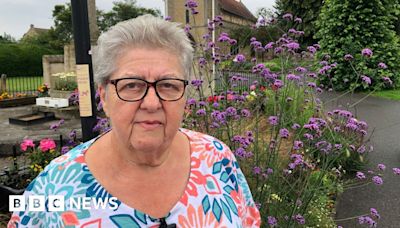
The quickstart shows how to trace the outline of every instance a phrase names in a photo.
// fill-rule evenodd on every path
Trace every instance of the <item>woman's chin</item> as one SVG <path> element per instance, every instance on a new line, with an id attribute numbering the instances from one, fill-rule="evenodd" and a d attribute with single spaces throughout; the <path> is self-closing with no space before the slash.
<path id="1" fill-rule="evenodd" d="M 131 144 L 134 149 L 134 150 L 143 151 L 158 151 L 160 148 L 163 141 L 162 139 L 151 138 L 146 140 L 140 139 L 139 141 L 134 139 L 131 142 Z"/>

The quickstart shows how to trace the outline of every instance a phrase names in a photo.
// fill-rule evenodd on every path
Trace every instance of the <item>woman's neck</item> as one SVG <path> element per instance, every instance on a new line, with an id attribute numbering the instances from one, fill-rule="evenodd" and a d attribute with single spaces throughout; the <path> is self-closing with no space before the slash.
<path id="1" fill-rule="evenodd" d="M 113 164 L 117 164 L 118 170 L 122 173 L 130 173 L 129 171 L 139 170 L 144 171 L 151 172 L 152 170 L 156 170 L 169 165 L 173 161 L 175 156 L 172 151 L 177 150 L 173 148 L 175 148 L 182 143 L 182 133 L 178 132 L 170 144 L 166 144 L 161 147 L 150 150 L 142 151 L 144 150 L 138 150 L 121 142 L 116 135 L 111 132 L 111 134 L 107 140 L 109 140 L 107 144 L 111 145 L 115 145 L 109 151 L 108 157 L 113 158 Z"/>

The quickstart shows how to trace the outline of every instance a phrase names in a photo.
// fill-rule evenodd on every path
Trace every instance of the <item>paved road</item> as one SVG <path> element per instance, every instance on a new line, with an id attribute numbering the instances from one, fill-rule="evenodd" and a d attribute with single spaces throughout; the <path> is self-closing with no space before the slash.
<path id="1" fill-rule="evenodd" d="M 31 126 L 24 126 L 9 124 L 9 118 L 12 117 L 19 116 L 32 113 L 32 105 L 25 106 L 5 108 L 0 108 L 0 156 L 7 154 L 12 154 L 12 145 L 16 144 L 17 145 L 26 137 L 35 140 L 39 140 L 45 138 L 52 138 L 58 140 L 61 133 L 66 140 L 71 129 L 78 129 L 78 136 L 80 136 L 80 119 L 65 119 L 65 123 L 56 131 L 50 129 L 51 124 L 54 124 L 58 122 L 58 120 L 51 121 L 40 124 L 35 124 Z"/>
<path id="2" fill-rule="evenodd" d="M 337 207 L 337 214 L 336 219 L 341 219 L 361 215 L 364 213 L 369 213 L 369 208 L 375 207 L 381 215 L 381 219 L 378 222 L 378 227 L 391 228 L 396 228 L 400 227 L 400 177 L 393 174 L 392 167 L 400 167 L 400 102 L 373 97 L 369 97 L 360 102 L 352 108 L 346 108 L 356 114 L 358 119 L 368 121 L 370 134 L 374 130 L 371 139 L 371 143 L 374 147 L 374 152 L 369 155 L 370 167 L 375 168 L 378 163 L 383 163 L 388 167 L 384 173 L 384 185 L 378 186 L 372 184 L 362 187 L 350 189 L 346 190 L 339 199 Z M 340 94 L 336 93 L 322 95 L 322 100 L 326 101 L 325 107 L 329 110 L 339 107 L 344 108 L 359 101 L 363 98 L 363 94 L 348 95 L 338 98 Z M 337 225 L 341 225 L 345 228 L 361 227 L 356 219 L 351 220 L 341 221 Z"/>

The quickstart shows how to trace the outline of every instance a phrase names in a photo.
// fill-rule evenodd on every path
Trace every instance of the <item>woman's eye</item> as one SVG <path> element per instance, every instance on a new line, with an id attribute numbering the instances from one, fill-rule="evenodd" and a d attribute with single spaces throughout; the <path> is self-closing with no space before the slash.
<path id="1" fill-rule="evenodd" d="M 126 83 L 126 84 L 122 86 L 120 90 L 135 90 L 135 91 L 143 89 L 145 85 L 143 83 L 133 82 L 129 82 L 131 83 Z"/>
<path id="2" fill-rule="evenodd" d="M 124 87 L 131 89 L 139 88 L 138 87 L 138 83 L 130 83 L 128 84 Z"/>

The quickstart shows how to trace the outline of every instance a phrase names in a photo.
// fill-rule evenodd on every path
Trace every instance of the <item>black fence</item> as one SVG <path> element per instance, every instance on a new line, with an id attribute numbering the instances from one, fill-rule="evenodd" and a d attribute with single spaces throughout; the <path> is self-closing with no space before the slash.
<path id="1" fill-rule="evenodd" d="M 253 73 L 249 71 L 220 71 L 216 73 L 215 84 L 215 89 L 216 93 L 224 91 L 228 88 L 231 90 L 240 91 L 248 91 L 250 87 L 253 83 L 255 81 L 260 82 L 262 81 L 259 81 L 264 79 L 258 75 Z"/>
<path id="2" fill-rule="evenodd" d="M 42 76 L 20 77 L 8 77 L 4 75 L 2 75 L 0 82 L 0 96 L 3 92 L 7 92 L 9 95 L 16 96 L 33 95 L 37 95 L 39 91 L 38 90 L 41 85 L 43 85 L 43 78 Z"/>

